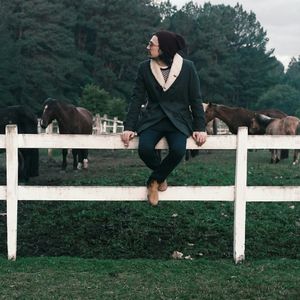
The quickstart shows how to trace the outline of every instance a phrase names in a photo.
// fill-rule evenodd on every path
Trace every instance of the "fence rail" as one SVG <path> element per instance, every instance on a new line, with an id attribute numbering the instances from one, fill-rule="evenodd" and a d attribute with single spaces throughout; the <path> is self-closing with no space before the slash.
<path id="1" fill-rule="evenodd" d="M 125 149 L 119 135 L 68 135 L 46 134 L 18 134 L 16 125 L 7 125 L 5 135 L 0 135 L 0 148 L 6 149 L 7 181 L 6 186 L 0 186 L 0 199 L 7 200 L 7 235 L 8 259 L 16 260 L 18 200 L 46 200 L 53 201 L 57 200 L 72 201 L 144 201 L 146 197 L 146 187 L 130 187 L 84 186 L 80 187 L 76 186 L 23 186 L 18 184 L 18 148 L 77 148 L 100 149 Z M 239 129 L 238 135 L 229 135 L 209 136 L 207 141 L 200 149 L 232 149 L 236 150 L 235 185 L 229 186 L 177 186 L 169 187 L 167 191 L 160 194 L 160 201 L 234 201 L 233 256 L 236 263 L 243 261 L 245 257 L 245 237 L 246 203 L 264 201 L 269 202 L 300 201 L 300 187 L 276 186 L 247 186 L 247 149 L 300 149 L 300 136 L 248 136 L 247 128 L 243 127 Z M 190 137 L 187 144 L 187 149 L 199 149 L 199 148 Z M 167 149 L 167 144 L 164 139 L 157 144 L 157 149 Z M 138 144 L 138 138 L 135 138 L 127 149 L 136 149 Z"/>

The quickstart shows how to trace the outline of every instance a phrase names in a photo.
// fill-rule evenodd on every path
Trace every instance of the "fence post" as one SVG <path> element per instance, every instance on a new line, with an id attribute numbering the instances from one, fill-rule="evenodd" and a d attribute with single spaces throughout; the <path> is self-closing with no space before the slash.
<path id="1" fill-rule="evenodd" d="M 7 125 L 6 128 L 6 173 L 7 197 L 6 195 L 7 203 L 7 235 L 8 257 L 9 260 L 16 260 L 17 238 L 17 221 L 18 199 L 18 134 L 16 125 Z"/>
<path id="2" fill-rule="evenodd" d="M 41 124 L 41 120 L 42 119 L 38 118 L 37 130 L 38 134 L 41 134 L 42 132 Z"/>
<path id="3" fill-rule="evenodd" d="M 105 113 L 103 116 L 103 133 L 107 133 L 107 116 Z"/>
<path id="4" fill-rule="evenodd" d="M 246 215 L 246 201 L 245 194 L 246 196 L 247 178 L 247 153 L 248 127 L 240 127 L 238 131 L 237 138 L 236 164 L 235 179 L 235 190 L 234 213 L 234 245 L 233 249 L 234 251 L 233 255 L 234 257 L 235 263 L 239 263 L 245 259 L 245 237 Z"/>
<path id="5" fill-rule="evenodd" d="M 95 127 L 95 134 L 101 134 L 102 130 L 102 128 L 101 119 L 99 114 L 96 114 L 95 117 L 94 125 Z"/>
<path id="6" fill-rule="evenodd" d="M 115 117 L 113 119 L 113 133 L 116 134 L 117 132 L 117 123 L 118 119 L 119 118 Z"/>
<path id="7" fill-rule="evenodd" d="M 53 123 L 50 123 L 47 127 L 45 131 L 47 135 L 48 134 L 52 134 L 53 132 Z M 51 159 L 52 157 L 52 149 L 48 149 L 48 159 Z"/>

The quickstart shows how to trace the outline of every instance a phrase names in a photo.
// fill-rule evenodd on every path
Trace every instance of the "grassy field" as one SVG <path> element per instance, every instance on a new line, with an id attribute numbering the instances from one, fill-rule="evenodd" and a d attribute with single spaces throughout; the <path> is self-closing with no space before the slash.
<path id="1" fill-rule="evenodd" d="M 0 299 L 84 299 L 198 299 L 300 299 L 300 207 L 299 203 L 248 203 L 246 229 L 246 263 L 236 266 L 232 262 L 233 228 L 233 203 L 225 202 L 162 202 L 154 209 L 145 202 L 132 203 L 126 202 L 28 202 L 19 202 L 18 257 L 16 262 L 6 262 L 6 217 L 0 217 L 0 252 L 4 254 L 0 260 Z M 41 175 L 31 181 L 32 185 L 104 185 L 119 186 L 134 185 L 143 186 L 149 172 L 139 160 L 135 151 L 92 151 L 90 157 L 90 169 L 86 173 L 69 170 L 64 173 L 59 171 L 60 155 L 56 154 L 51 162 L 43 154 L 41 160 Z M 169 185 L 234 185 L 235 151 L 205 151 L 190 161 L 182 163 L 169 178 Z M 300 185 L 300 166 L 291 166 L 291 158 L 276 165 L 269 164 L 270 155 L 268 151 L 249 152 L 248 163 L 248 185 Z M 192 259 L 173 260 L 170 255 L 175 251 L 181 251 L 185 257 Z M 6 210 L 3 200 L 0 204 L 0 212 Z"/>
<path id="2" fill-rule="evenodd" d="M 267 299 L 271 300 L 280 299 L 299 299 L 300 291 L 300 280 L 299 276 L 300 264 L 299 260 L 285 260 L 287 259 L 249 261 L 241 265 L 234 265 L 230 260 L 212 260 L 200 259 L 192 261 L 152 260 L 141 259 L 129 260 L 102 260 L 62 257 L 58 258 L 22 258 L 12 263 L 0 258 L 0 299 L 150 299 L 183 299 Z"/>

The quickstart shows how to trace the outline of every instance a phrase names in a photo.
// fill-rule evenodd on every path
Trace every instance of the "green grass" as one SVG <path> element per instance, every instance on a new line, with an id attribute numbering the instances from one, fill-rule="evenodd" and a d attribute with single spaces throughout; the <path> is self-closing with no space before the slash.
<path id="1" fill-rule="evenodd" d="M 188 299 L 267 299 L 271 300 L 278 299 L 299 299 L 300 291 L 300 260 L 286 260 L 288 259 L 248 261 L 241 265 L 234 265 L 231 260 L 210 260 L 202 259 L 190 261 L 166 260 L 102 260 L 62 257 L 58 258 L 24 258 L 14 262 L 9 262 L 4 259 L 0 259 L 0 299 L 154 299 Z"/>

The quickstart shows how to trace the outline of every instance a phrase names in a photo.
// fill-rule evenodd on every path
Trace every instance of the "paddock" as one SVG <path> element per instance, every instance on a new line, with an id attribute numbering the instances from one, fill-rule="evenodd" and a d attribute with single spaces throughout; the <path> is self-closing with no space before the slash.
<path id="1" fill-rule="evenodd" d="M 118 135 L 68 135 L 46 134 L 33 135 L 29 134 L 17 134 L 17 128 L 13 125 L 8 125 L 6 131 L 6 135 L 0 135 L 0 148 L 6 149 L 7 173 L 7 181 L 6 186 L 0 186 L 0 199 L 7 201 L 7 234 L 8 260 L 15 260 L 17 256 L 17 234 L 18 200 L 27 201 L 25 200 L 74 201 L 146 201 L 146 189 L 142 187 L 123 187 L 87 186 L 81 187 L 67 186 L 63 187 L 53 186 L 28 186 L 19 185 L 17 174 L 18 167 L 17 152 L 18 148 L 32 148 L 32 144 L 37 148 L 77 148 L 100 149 L 125 149 Z M 300 188 L 284 186 L 247 186 L 247 149 L 273 149 L 280 148 L 285 149 L 300 148 L 300 139 L 296 136 L 248 136 L 246 128 L 240 128 L 237 135 L 209 136 L 207 143 L 200 149 L 221 149 L 236 150 L 235 179 L 235 184 L 228 186 L 172 186 L 165 192 L 160 194 L 160 201 L 234 201 L 233 256 L 236 263 L 243 261 L 245 257 L 245 238 L 246 202 L 283 202 L 300 201 Z M 187 149 L 199 149 L 190 138 L 187 145 Z M 137 149 L 137 138 L 132 141 L 128 150 Z M 156 147 L 164 150 L 167 146 L 163 139 Z"/>

